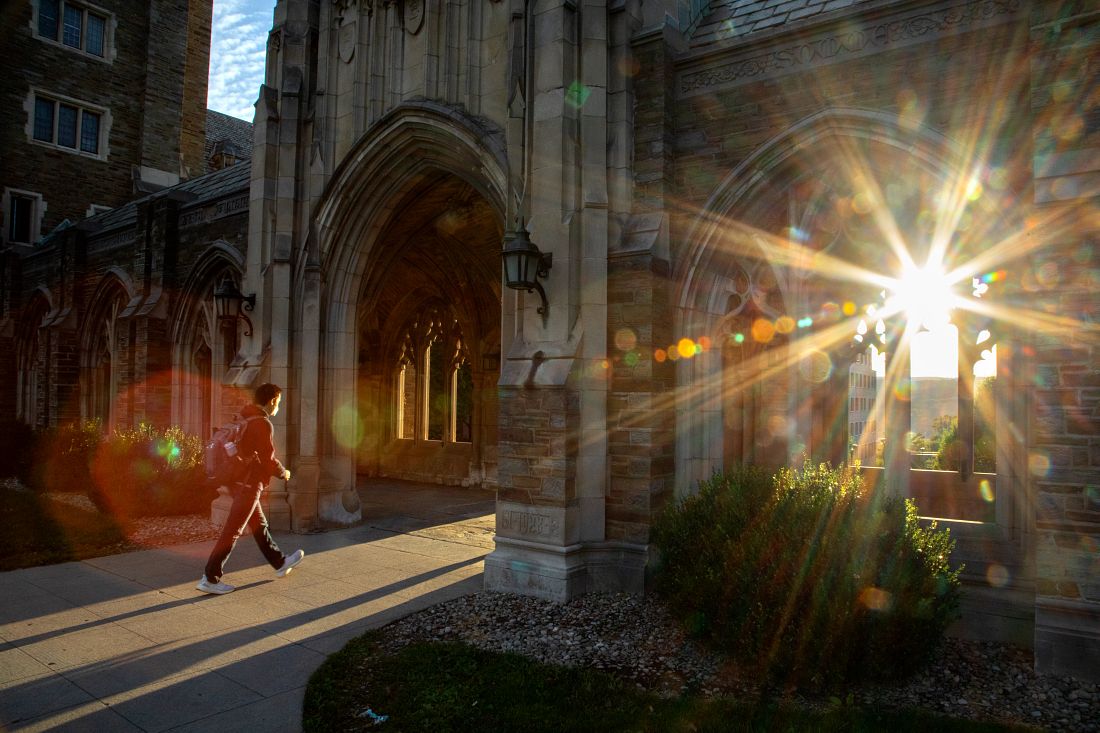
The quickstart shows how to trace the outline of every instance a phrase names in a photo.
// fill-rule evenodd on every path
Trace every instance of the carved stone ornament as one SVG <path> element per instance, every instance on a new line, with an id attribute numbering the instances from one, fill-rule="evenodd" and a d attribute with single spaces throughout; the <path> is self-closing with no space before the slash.
<path id="1" fill-rule="evenodd" d="M 338 52 L 340 60 L 347 64 L 351 62 L 354 57 L 357 39 L 357 21 L 350 21 L 339 27 L 338 32 Z"/>
<path id="2" fill-rule="evenodd" d="M 425 0 L 406 0 L 404 7 L 404 25 L 407 32 L 412 35 L 416 35 L 422 28 L 425 12 Z"/>

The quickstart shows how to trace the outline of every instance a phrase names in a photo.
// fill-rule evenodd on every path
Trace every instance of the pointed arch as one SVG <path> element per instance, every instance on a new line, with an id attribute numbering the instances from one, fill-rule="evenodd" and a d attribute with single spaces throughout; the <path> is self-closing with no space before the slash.
<path id="1" fill-rule="evenodd" d="M 117 267 L 111 267 L 101 277 L 90 299 L 81 324 L 80 373 L 81 415 L 83 419 L 98 419 L 105 430 L 114 429 L 117 419 L 117 398 L 123 369 L 119 329 L 124 322 L 121 315 L 126 306 L 135 298 L 136 290 L 129 274 Z"/>
<path id="2" fill-rule="evenodd" d="M 810 452 L 811 435 L 814 417 L 804 406 L 813 403 L 798 369 L 797 332 L 773 353 L 771 341 L 750 359 L 730 361 L 727 326 L 733 315 L 751 301 L 772 320 L 781 315 L 797 317 L 809 306 L 810 290 L 805 278 L 791 276 L 814 259 L 809 248 L 785 245 L 798 242 L 792 219 L 800 185 L 811 189 L 810 197 L 822 195 L 817 184 L 842 178 L 847 166 L 871 163 L 847 160 L 843 156 L 872 148 L 885 159 L 905 160 L 908 165 L 940 181 L 963 169 L 963 156 L 950 140 L 930 129 L 907 126 L 893 114 L 870 110 L 829 108 L 812 114 L 773 137 L 741 162 L 722 181 L 689 226 L 684 253 L 675 263 L 677 333 L 694 338 L 705 336 L 721 347 L 677 363 L 677 491 L 681 494 L 722 467 L 731 449 L 727 393 L 731 380 L 725 368 L 762 370 L 773 379 L 765 390 L 774 402 L 777 393 L 786 393 L 787 419 L 780 429 L 786 431 L 784 464 Z M 755 272 L 766 284 L 750 287 L 748 296 L 738 284 L 738 271 Z M 744 385 L 750 374 L 735 374 L 734 384 Z M 813 219 L 813 212 L 796 220 Z M 812 209 L 813 202 L 800 202 Z"/>
<path id="3" fill-rule="evenodd" d="M 420 299 L 442 297 L 450 303 L 465 335 L 478 344 L 500 341 L 500 287 L 499 252 L 507 194 L 507 168 L 501 132 L 459 110 L 423 100 L 395 108 L 370 128 L 336 171 L 314 212 L 308 258 L 325 277 L 319 289 L 308 288 L 304 270 L 296 275 L 301 295 L 296 306 L 301 332 L 317 334 L 318 345 L 299 390 L 302 399 L 316 406 L 317 415 L 303 415 L 301 455 L 320 457 L 327 471 L 351 484 L 357 460 L 364 471 L 377 470 L 383 427 L 388 421 L 391 370 L 384 368 L 385 340 L 397 338 L 388 332 L 396 308 L 417 308 L 415 301 L 395 297 L 392 278 L 422 272 L 421 284 L 410 286 Z M 345 409 L 353 404 L 369 426 L 364 442 L 337 435 L 328 416 Z M 481 471 L 479 457 L 452 457 L 449 470 Z M 479 223 L 475 242 L 446 234 L 450 224 L 470 234 L 470 222 Z M 417 225 L 434 244 L 432 248 L 417 247 Z M 479 390 L 486 393 L 492 373 L 478 371 Z"/>
<path id="4" fill-rule="evenodd" d="M 30 295 L 18 321 L 15 344 L 16 350 L 16 418 L 29 425 L 41 425 L 39 418 L 42 413 L 42 389 L 46 383 L 46 350 L 42 340 L 42 329 L 49 313 L 53 311 L 53 298 L 49 289 L 39 286 Z"/>
<path id="5" fill-rule="evenodd" d="M 207 246 L 198 257 L 184 281 L 175 307 L 171 315 L 169 332 L 172 342 L 172 420 L 189 432 L 206 437 L 230 409 L 226 409 L 222 380 L 238 348 L 239 337 L 237 328 L 224 328 L 217 322 L 212 293 L 222 278 L 228 275 L 239 284 L 243 277 L 245 257 L 237 248 L 224 240 L 216 240 Z"/>

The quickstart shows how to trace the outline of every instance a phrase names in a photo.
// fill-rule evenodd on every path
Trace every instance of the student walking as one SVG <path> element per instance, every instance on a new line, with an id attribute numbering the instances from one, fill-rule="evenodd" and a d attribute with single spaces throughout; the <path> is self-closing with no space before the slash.
<path id="1" fill-rule="evenodd" d="M 269 418 L 278 413 L 283 390 L 275 384 L 264 383 L 255 390 L 254 403 L 242 409 L 240 416 L 248 422 L 238 443 L 238 454 L 248 463 L 244 480 L 230 486 L 233 496 L 233 502 L 224 526 L 207 562 L 203 578 L 196 587 L 201 591 L 213 594 L 224 594 L 234 591 L 234 586 L 221 582 L 225 564 L 237 541 L 247 528 L 251 529 L 253 536 L 266 560 L 276 571 L 277 577 L 283 577 L 303 560 L 305 552 L 301 549 L 288 556 L 283 554 L 270 534 L 268 522 L 261 508 L 260 497 L 272 477 L 289 480 L 291 474 L 275 456 L 273 440 L 274 428 Z"/>

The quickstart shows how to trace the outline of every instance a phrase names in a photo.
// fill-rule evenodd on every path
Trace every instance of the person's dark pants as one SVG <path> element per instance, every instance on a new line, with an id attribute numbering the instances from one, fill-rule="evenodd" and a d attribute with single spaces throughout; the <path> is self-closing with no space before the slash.
<path id="1" fill-rule="evenodd" d="M 262 484 L 258 483 L 250 485 L 238 485 L 233 492 L 233 502 L 224 526 L 205 567 L 205 578 L 212 583 L 220 582 L 225 564 L 240 536 L 249 527 L 260 550 L 269 564 L 275 569 L 280 568 L 285 560 L 285 556 L 280 550 L 269 532 L 269 526 L 260 504 L 260 497 L 263 490 Z"/>

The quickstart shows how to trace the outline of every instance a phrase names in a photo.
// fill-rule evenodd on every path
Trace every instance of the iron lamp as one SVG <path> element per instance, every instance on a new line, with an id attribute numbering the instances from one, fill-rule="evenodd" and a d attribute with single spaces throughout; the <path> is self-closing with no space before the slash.
<path id="1" fill-rule="evenodd" d="M 548 303 L 546 294 L 538 278 L 547 278 L 552 264 L 552 253 L 542 253 L 532 241 L 522 220 L 517 230 L 505 234 L 502 255 L 506 287 L 517 290 L 524 290 L 528 292 L 537 291 L 543 304 L 537 309 L 538 314 L 546 315 Z"/>
<path id="2" fill-rule="evenodd" d="M 214 295 L 216 314 L 219 322 L 227 326 L 234 326 L 238 319 L 244 320 L 247 325 L 246 337 L 252 336 L 252 322 L 244 312 L 254 310 L 256 299 L 256 294 L 243 295 L 240 291 L 230 275 L 226 275 L 220 284 L 214 291 Z"/>

